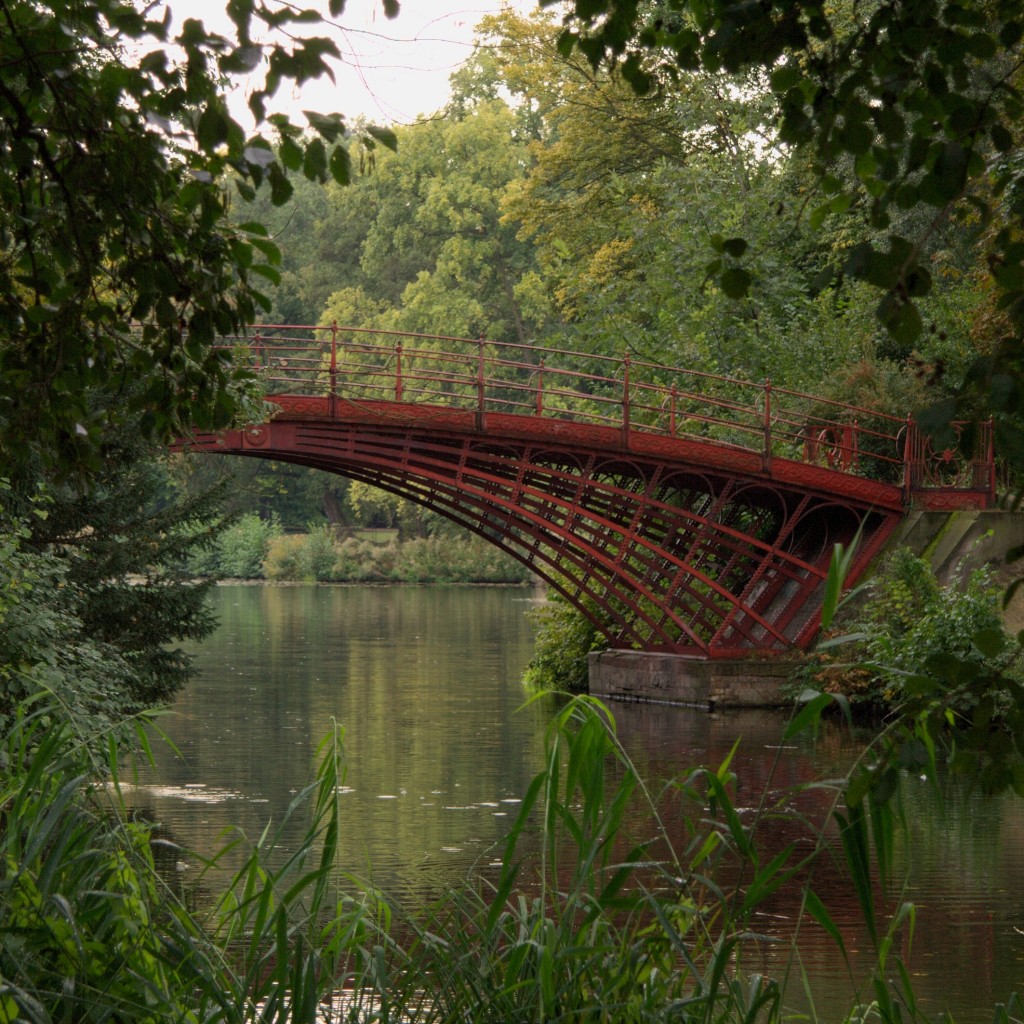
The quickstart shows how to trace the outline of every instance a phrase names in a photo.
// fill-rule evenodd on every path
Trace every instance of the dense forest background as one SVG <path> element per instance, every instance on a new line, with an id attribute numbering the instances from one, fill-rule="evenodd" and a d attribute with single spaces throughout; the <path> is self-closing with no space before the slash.
<path id="1" fill-rule="evenodd" d="M 851 250 L 874 237 L 868 211 L 851 206 L 841 176 L 862 173 L 855 160 L 825 183 L 804 156 L 779 142 L 767 80 L 759 69 L 739 75 L 694 71 L 672 85 L 640 97 L 614 72 L 595 70 L 579 51 L 559 52 L 557 22 L 541 13 L 526 18 L 510 11 L 483 21 L 475 55 L 453 77 L 449 107 L 396 130 L 397 150 L 353 148 L 350 185 L 296 179 L 292 202 L 277 208 L 263 194 L 243 217 L 264 222 L 282 255 L 280 284 L 270 289 L 264 323 L 331 324 L 517 342 L 639 358 L 808 391 L 901 415 L 960 392 L 972 364 L 995 346 L 1004 325 L 991 296 L 983 257 L 984 225 L 911 211 L 894 214 L 887 233 L 924 240 L 917 262 L 931 267 L 928 292 L 914 298 L 925 328 L 919 333 L 887 329 L 876 315 L 878 294 L 868 274 L 855 279 L 829 269 L 848 265 Z M 228 511 L 272 517 L 288 532 L 326 523 L 345 528 L 397 528 L 403 536 L 425 537 L 448 529 L 439 518 L 361 484 L 282 464 L 237 461 Z M 196 493 L 225 471 L 226 460 L 193 460 L 175 468 L 175 486 Z"/>

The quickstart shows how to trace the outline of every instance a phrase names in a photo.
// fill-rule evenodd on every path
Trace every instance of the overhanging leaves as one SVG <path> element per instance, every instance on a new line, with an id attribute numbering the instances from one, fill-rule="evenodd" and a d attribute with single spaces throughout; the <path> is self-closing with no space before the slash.
<path id="1" fill-rule="evenodd" d="M 5 259 L 0 262 L 0 391 L 5 395 L 0 436 L 0 473 L 7 473 L 32 451 L 51 461 L 73 455 L 78 464 L 69 470 L 87 477 L 92 454 L 118 409 L 83 419 L 73 395 L 114 378 L 159 382 L 159 405 L 144 414 L 139 428 L 150 438 L 166 439 L 196 425 L 229 423 L 236 405 L 234 372 L 208 347 L 217 333 L 243 330 L 267 302 L 253 281 L 276 278 L 277 247 L 259 244 L 265 263 L 253 263 L 253 227 L 235 228 L 228 217 L 230 187 L 246 202 L 268 185 L 273 202 L 281 205 L 293 192 L 287 173 L 300 169 L 318 179 L 349 180 L 342 116 L 309 114 L 310 135 L 277 114 L 270 123 L 278 139 L 246 135 L 225 101 L 223 73 L 266 71 L 250 95 L 250 108 L 262 119 L 269 99 L 287 78 L 299 82 L 329 71 L 326 59 L 338 51 L 331 39 L 273 33 L 316 16 L 289 6 L 272 11 L 243 0 L 231 4 L 236 40 L 209 33 L 198 19 L 185 19 L 177 38 L 170 38 L 170 19 L 151 17 L 125 0 L 50 1 L 7 5 L 0 41 L 0 223 Z M 192 325 L 188 358 L 183 357 L 181 324 Z M 133 45 L 112 49 L 111 30 Z"/>

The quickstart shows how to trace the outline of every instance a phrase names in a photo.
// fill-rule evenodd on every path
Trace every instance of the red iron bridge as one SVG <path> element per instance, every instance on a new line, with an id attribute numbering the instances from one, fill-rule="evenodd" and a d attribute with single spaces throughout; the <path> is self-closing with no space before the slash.
<path id="1" fill-rule="evenodd" d="M 987 508 L 995 501 L 992 424 L 953 423 L 942 439 L 924 436 L 911 415 L 902 418 L 772 386 L 645 362 L 539 347 L 367 329 L 263 325 L 244 337 L 221 339 L 240 363 L 251 365 L 264 384 L 272 412 L 264 423 L 192 439 L 192 449 L 296 463 L 364 481 L 444 515 L 522 561 L 598 626 L 611 647 L 711 657 L 763 656 L 810 644 L 819 629 L 819 609 L 834 545 L 861 539 L 849 582 L 860 576 L 911 507 L 939 510 Z"/>

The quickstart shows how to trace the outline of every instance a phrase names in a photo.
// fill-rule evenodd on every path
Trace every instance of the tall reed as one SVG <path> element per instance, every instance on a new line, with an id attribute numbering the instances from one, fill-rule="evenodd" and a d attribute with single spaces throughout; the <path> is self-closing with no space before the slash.
<path id="1" fill-rule="evenodd" d="M 799 812 L 799 792 L 765 798 L 750 814 L 736 807 L 732 755 L 719 765 L 695 767 L 660 791 L 651 793 L 617 738 L 614 718 L 603 704 L 586 696 L 568 699 L 548 727 L 543 764 L 526 792 L 495 872 L 482 871 L 428 909 L 400 907 L 344 871 L 337 861 L 344 765 L 343 732 L 335 727 L 320 748 L 319 766 L 282 821 L 248 845 L 237 835 L 206 866 L 204 885 L 221 884 L 221 897 L 193 910 L 155 869 L 149 828 L 129 818 L 119 797 L 123 738 L 112 733 L 103 744 L 81 735 L 45 694 L 26 704 L 0 750 L 0 1022 L 308 1022 L 334 1020 L 437 1024 L 679 1021 L 688 1024 L 751 1024 L 787 1020 L 785 986 L 813 988 L 802 974 L 794 935 L 789 960 L 768 978 L 747 952 L 764 937 L 760 917 L 783 890 L 795 908 L 796 931 L 811 922 L 829 936 L 857 994 L 846 1020 L 898 1024 L 929 1019 L 916 1000 L 903 956 L 914 934 L 914 908 L 900 903 L 890 914 L 880 896 L 892 870 L 899 779 L 871 748 L 845 778 L 813 784 L 827 793 L 832 807 L 815 820 Z M 814 883 L 822 859 L 838 857 L 859 901 L 874 959 L 864 978 L 857 978 L 843 934 Z M 781 815 L 814 839 L 773 848 L 764 841 L 764 823 Z M 807 694 L 787 736 L 815 727 L 830 697 Z M 281 860 L 278 843 L 299 814 L 307 824 L 302 842 Z M 998 1024 L 1021 1021 L 1021 1004 L 1015 1000 L 995 1012 Z M 219 884 L 219 865 L 242 850 L 242 866 Z M 867 769 L 880 786 L 860 782 Z"/>

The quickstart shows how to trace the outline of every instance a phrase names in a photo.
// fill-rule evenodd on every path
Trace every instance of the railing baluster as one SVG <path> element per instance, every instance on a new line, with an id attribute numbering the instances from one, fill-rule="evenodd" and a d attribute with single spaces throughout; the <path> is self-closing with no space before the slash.
<path id="1" fill-rule="evenodd" d="M 911 502 L 913 486 L 912 462 L 914 457 L 914 441 L 915 425 L 909 412 L 906 418 L 903 460 L 904 464 L 903 478 L 903 494 L 904 502 L 908 507 Z"/>
<path id="2" fill-rule="evenodd" d="M 772 387 L 770 379 L 765 379 L 764 390 L 763 454 L 762 459 L 764 472 L 770 473 L 771 469 L 772 454 L 771 447 L 772 443 L 771 428 L 771 395 Z"/>
<path id="3" fill-rule="evenodd" d="M 543 378 L 545 363 L 543 357 L 540 361 L 537 373 L 536 404 L 536 415 L 540 417 L 543 413 Z"/>
<path id="4" fill-rule="evenodd" d="M 337 392 L 337 340 L 338 326 L 335 320 L 331 326 L 330 376 L 328 401 L 329 411 L 332 416 L 336 414 Z"/>
<path id="5" fill-rule="evenodd" d="M 477 379 L 477 405 L 476 426 L 479 431 L 485 430 L 485 396 L 484 349 L 485 341 L 482 337 L 478 342 Z"/>
<path id="6" fill-rule="evenodd" d="M 994 418 L 990 417 L 985 425 L 987 437 L 986 465 L 988 478 L 988 497 L 991 508 L 995 506 L 996 490 L 996 475 L 994 449 Z"/>
<path id="7" fill-rule="evenodd" d="M 630 397 L 629 393 L 630 381 L 630 355 L 628 351 L 624 354 L 623 367 L 623 387 L 622 410 L 622 445 L 628 449 L 630 441 Z"/>
<path id="8" fill-rule="evenodd" d="M 675 382 L 672 383 L 670 394 L 670 407 L 669 428 L 670 436 L 674 438 L 677 436 L 676 425 L 676 414 L 677 392 L 677 387 Z"/>
<path id="9" fill-rule="evenodd" d="M 397 342 L 395 346 L 396 364 L 395 395 L 396 402 L 401 402 L 403 393 L 402 366 L 402 352 L 403 350 L 401 342 Z"/>

